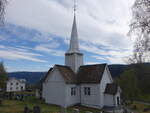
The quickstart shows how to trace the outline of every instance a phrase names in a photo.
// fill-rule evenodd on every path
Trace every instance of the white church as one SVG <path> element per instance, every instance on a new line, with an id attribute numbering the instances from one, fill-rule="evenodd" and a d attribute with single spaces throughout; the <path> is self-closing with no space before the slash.
<path id="1" fill-rule="evenodd" d="M 84 65 L 83 60 L 83 54 L 79 51 L 78 35 L 76 23 L 76 16 L 74 12 L 74 19 L 72 29 L 70 44 L 69 50 L 65 53 L 65 65 L 56 65 L 48 71 L 45 77 L 43 78 L 42 83 L 42 97 L 45 101 L 46 103 L 51 104 L 58 105 L 65 108 L 78 104 L 82 105 L 83 106 L 91 107 L 100 109 L 106 106 L 109 107 L 116 107 L 120 105 L 120 96 L 121 90 L 113 81 L 111 74 L 107 65 L 108 64 L 106 64 Z"/>

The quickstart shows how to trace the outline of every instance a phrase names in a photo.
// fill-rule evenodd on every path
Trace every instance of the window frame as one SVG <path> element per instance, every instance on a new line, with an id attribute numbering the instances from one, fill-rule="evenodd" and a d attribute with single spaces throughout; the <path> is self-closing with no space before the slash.
<path id="1" fill-rule="evenodd" d="M 91 87 L 84 87 L 84 95 L 89 96 L 91 95 Z"/>
<path id="2" fill-rule="evenodd" d="M 71 87 L 71 96 L 75 96 L 76 94 L 76 87 Z"/>

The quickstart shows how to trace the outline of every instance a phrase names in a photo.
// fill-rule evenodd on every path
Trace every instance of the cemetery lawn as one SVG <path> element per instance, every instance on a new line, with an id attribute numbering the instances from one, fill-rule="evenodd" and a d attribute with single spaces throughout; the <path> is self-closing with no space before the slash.
<path id="1" fill-rule="evenodd" d="M 132 103 L 129 107 L 128 105 L 129 109 L 130 109 L 136 113 L 150 113 L 150 111 L 144 112 L 143 110 L 146 108 L 150 108 L 150 106 L 137 102 L 133 102 L 133 105 Z M 137 109 L 135 110 L 134 111 L 133 106 L 136 106 Z"/>
<path id="2" fill-rule="evenodd" d="M 26 104 L 32 111 L 33 107 L 34 106 L 38 106 L 36 105 L 40 106 L 41 110 L 41 113 L 59 113 L 60 111 L 60 107 L 54 105 L 50 105 L 46 104 L 40 100 L 39 100 L 34 97 L 28 97 L 25 101 L 11 100 L 3 100 L 2 106 L 1 104 L 0 107 L 0 113 L 23 113 L 24 107 Z M 73 113 L 73 108 L 77 108 L 80 109 L 80 113 L 85 113 L 85 111 L 90 111 L 94 113 L 96 113 L 100 111 L 100 110 L 83 107 L 75 106 L 73 107 L 71 107 L 67 109 L 68 113 Z M 34 113 L 32 112 L 31 112 L 29 113 Z"/>

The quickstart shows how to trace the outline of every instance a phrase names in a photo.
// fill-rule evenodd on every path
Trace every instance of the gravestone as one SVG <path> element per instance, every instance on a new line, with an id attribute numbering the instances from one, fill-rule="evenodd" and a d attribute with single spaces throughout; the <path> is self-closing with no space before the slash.
<path id="1" fill-rule="evenodd" d="M 34 106 L 33 109 L 33 113 L 41 113 L 41 110 L 39 106 Z"/>
<path id="2" fill-rule="evenodd" d="M 29 113 L 29 107 L 28 109 L 27 104 L 24 108 L 24 112 L 22 113 Z"/>
<path id="3" fill-rule="evenodd" d="M 79 109 L 74 108 L 73 111 L 73 113 L 79 113 Z"/>

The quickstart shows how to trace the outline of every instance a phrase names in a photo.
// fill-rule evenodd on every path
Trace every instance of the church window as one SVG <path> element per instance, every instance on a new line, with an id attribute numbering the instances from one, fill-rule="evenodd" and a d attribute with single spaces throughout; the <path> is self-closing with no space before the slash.
<path id="1" fill-rule="evenodd" d="M 91 88 L 89 87 L 84 87 L 84 94 L 87 95 L 91 95 Z"/>
<path id="2" fill-rule="evenodd" d="M 71 96 L 76 95 L 76 87 L 72 87 L 71 90 Z"/>
<path id="3" fill-rule="evenodd" d="M 120 105 L 120 99 L 118 95 L 117 100 L 117 105 Z"/>
<path id="4" fill-rule="evenodd" d="M 23 90 L 23 86 L 21 86 L 21 90 Z"/>

